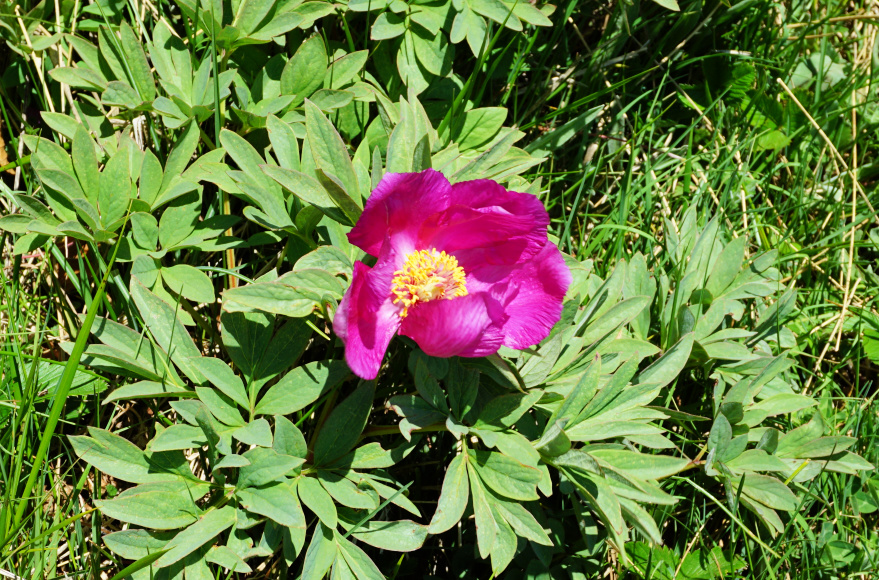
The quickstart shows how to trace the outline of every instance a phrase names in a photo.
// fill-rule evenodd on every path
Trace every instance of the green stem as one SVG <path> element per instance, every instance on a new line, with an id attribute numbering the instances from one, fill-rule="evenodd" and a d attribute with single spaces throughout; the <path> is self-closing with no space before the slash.
<path id="1" fill-rule="evenodd" d="M 17 168 L 17 167 L 25 165 L 30 162 L 31 155 L 27 155 L 12 162 L 2 166 L 0 166 L 0 172 L 4 172 L 8 170 Z"/>
<path id="2" fill-rule="evenodd" d="M 361 440 L 370 437 L 376 437 L 386 435 L 400 434 L 400 429 L 398 425 L 377 425 L 367 429 L 362 433 L 360 438 Z M 412 430 L 416 433 L 449 431 L 444 422 L 435 424 Z"/>

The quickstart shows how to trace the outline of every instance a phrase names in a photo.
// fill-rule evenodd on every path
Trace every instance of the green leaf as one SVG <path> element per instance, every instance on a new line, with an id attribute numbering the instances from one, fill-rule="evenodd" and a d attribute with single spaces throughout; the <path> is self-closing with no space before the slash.
<path id="1" fill-rule="evenodd" d="M 83 192 L 92 205 L 97 206 L 100 188 L 100 176 L 97 159 L 95 153 L 95 145 L 85 128 L 78 124 L 71 146 L 71 155 L 73 166 Z"/>
<path id="2" fill-rule="evenodd" d="M 279 454 L 272 449 L 257 447 L 246 452 L 242 455 L 250 461 L 250 465 L 241 467 L 239 473 L 237 488 L 242 489 L 248 487 L 257 487 L 277 480 L 303 464 L 305 459 Z"/>
<path id="3" fill-rule="evenodd" d="M 598 515 L 608 529 L 609 534 L 616 544 L 621 545 L 626 529 L 626 525 L 621 512 L 621 508 L 616 495 L 612 489 L 602 478 L 589 474 L 575 474 L 573 481 L 580 493 Z"/>
<path id="4" fill-rule="evenodd" d="M 678 458 L 665 455 L 637 453 L 632 451 L 612 449 L 598 449 L 589 452 L 590 455 L 631 477 L 641 479 L 662 479 L 678 473 L 691 464 L 687 458 Z"/>
<path id="5" fill-rule="evenodd" d="M 54 169 L 70 175 L 74 175 L 74 169 L 70 157 L 64 149 L 59 145 L 50 140 L 44 138 L 25 136 L 23 140 L 33 154 L 31 158 L 31 164 L 36 170 L 49 169 Z"/>
<path id="6" fill-rule="evenodd" d="M 312 362 L 294 369 L 282 378 L 279 382 L 272 386 L 258 402 L 254 411 L 255 414 L 289 415 L 306 407 L 340 383 L 350 375 L 350 371 L 344 361 L 336 360 Z"/>
<path id="7" fill-rule="evenodd" d="M 384 576 L 365 552 L 336 532 L 335 539 L 338 546 L 339 552 L 343 557 L 345 562 L 354 574 L 358 580 L 384 580 Z"/>
<path id="8" fill-rule="evenodd" d="M 125 82 L 113 80 L 109 82 L 106 88 L 101 95 L 101 102 L 105 105 L 116 106 L 131 110 L 137 109 L 143 102 L 136 90 Z"/>
<path id="9" fill-rule="evenodd" d="M 343 213 L 351 223 L 356 223 L 359 218 L 362 211 L 360 204 L 351 197 L 342 182 L 334 175 L 326 172 L 319 167 L 316 171 L 321 184 L 335 204 Z M 358 197 L 355 190 L 352 194 Z"/>
<path id="10" fill-rule="evenodd" d="M 227 546 L 212 546 L 202 559 L 200 554 L 196 553 L 186 559 L 187 565 L 185 568 L 187 577 L 195 576 L 197 573 L 193 568 L 201 568 L 200 573 L 209 578 L 211 574 L 210 568 L 208 568 L 207 563 L 215 563 L 232 572 L 238 572 L 247 573 L 252 572 L 252 569 L 237 553 Z M 198 559 L 192 563 L 193 556 Z"/>
<path id="11" fill-rule="evenodd" d="M 375 491 L 368 486 L 361 488 L 353 481 L 334 472 L 319 469 L 318 476 L 321 484 L 337 503 L 355 509 L 375 510 L 378 506 L 378 496 Z M 350 476 L 356 477 L 356 473 Z"/>
<path id="12" fill-rule="evenodd" d="M 0 217 L 0 230 L 6 231 L 11 233 L 22 234 L 28 232 L 28 226 L 33 220 L 30 216 L 19 214 L 12 214 Z"/>
<path id="13" fill-rule="evenodd" d="M 678 377 L 688 361 L 694 340 L 693 332 L 685 335 L 660 358 L 639 374 L 637 380 L 639 384 L 653 384 L 659 387 L 666 386 Z"/>
<path id="14" fill-rule="evenodd" d="M 315 104 L 307 100 L 305 106 L 306 126 L 309 142 L 316 166 L 327 174 L 335 176 L 339 181 L 345 193 L 353 198 L 359 207 L 363 208 L 360 199 L 357 178 L 347 148 L 338 132 Z"/>
<path id="15" fill-rule="evenodd" d="M 283 208 L 283 198 L 280 193 L 280 189 L 277 184 L 260 171 L 259 166 L 264 163 L 264 159 L 248 141 L 233 131 L 222 129 L 220 136 L 220 141 L 222 145 L 244 174 L 252 183 L 266 191 L 271 197 L 276 198 Z"/>
<path id="16" fill-rule="evenodd" d="M 552 26 L 552 21 L 539 9 L 533 4 L 526 2 L 515 2 L 513 6 L 513 12 L 517 17 L 526 22 L 535 26 L 542 26 L 547 27 Z"/>
<path id="17" fill-rule="evenodd" d="M 92 91 L 103 92 L 107 87 L 107 81 L 99 74 L 93 71 L 83 67 L 56 67 L 49 71 L 49 76 L 53 79 L 60 83 L 68 84 L 72 88 L 82 89 Z"/>
<path id="18" fill-rule="evenodd" d="M 248 423 L 244 426 L 232 432 L 232 436 L 236 439 L 247 445 L 265 447 L 273 447 L 273 441 L 271 429 L 268 422 L 263 418 L 259 418 Z"/>
<path id="19" fill-rule="evenodd" d="M 97 232 L 102 231 L 101 220 L 96 209 L 84 198 L 75 198 L 71 200 L 71 204 L 75 209 L 77 216 L 84 221 L 89 229 L 93 232 Z"/>
<path id="20" fill-rule="evenodd" d="M 517 534 L 531 541 L 541 545 L 549 546 L 553 545 L 552 541 L 549 537 L 544 529 L 527 509 L 521 503 L 497 501 L 494 506 L 500 514 L 513 529 Z"/>
<path id="21" fill-rule="evenodd" d="M 233 454 L 223 456 L 223 457 L 212 466 L 214 470 L 230 468 L 237 468 L 249 465 L 251 463 L 241 455 Z"/>
<path id="22" fill-rule="evenodd" d="M 492 553 L 498 532 L 498 527 L 493 515 L 487 496 L 487 492 L 483 487 L 480 479 L 470 461 L 466 463 L 469 477 L 470 490 L 476 526 L 477 545 L 481 558 L 487 558 Z"/>
<path id="23" fill-rule="evenodd" d="M 747 240 L 747 236 L 741 236 L 728 243 L 718 256 L 715 261 L 707 282 L 705 288 L 713 296 L 718 297 L 731 285 L 740 272 L 744 263 Z"/>
<path id="24" fill-rule="evenodd" d="M 631 559 L 631 565 L 642 577 L 657 580 L 675 580 L 675 572 L 678 567 L 678 559 L 672 550 L 663 546 L 655 546 L 646 542 L 627 542 L 626 551 Z"/>
<path id="25" fill-rule="evenodd" d="M 782 460 L 775 456 L 768 454 L 764 449 L 748 449 L 733 459 L 725 462 L 726 466 L 733 470 L 752 471 L 763 471 L 784 472 L 788 471 L 788 467 Z"/>
<path id="26" fill-rule="evenodd" d="M 679 12 L 680 8 L 676 0 L 652 0 L 657 4 L 667 9 L 672 11 Z"/>
<path id="27" fill-rule="evenodd" d="M 444 382 L 447 391 L 450 407 L 454 416 L 462 421 L 472 408 L 479 390 L 479 372 L 465 367 L 456 361 L 450 365 L 448 377 Z"/>
<path id="28" fill-rule="evenodd" d="M 411 501 L 398 489 L 381 483 L 374 477 L 364 474 L 357 474 L 361 478 L 361 484 L 367 485 L 376 491 L 380 497 L 387 500 L 417 517 L 421 518 L 421 513 L 412 501 Z"/>
<path id="29" fill-rule="evenodd" d="M 490 505 L 493 519 L 494 519 L 497 531 L 495 542 L 490 555 L 493 575 L 496 577 L 500 576 L 512 560 L 515 555 L 518 543 L 516 535 L 503 518 L 498 512 L 496 504 L 493 501 Z"/>
<path id="30" fill-rule="evenodd" d="M 418 358 L 415 364 L 415 385 L 417 390 L 422 397 L 436 409 L 445 414 L 449 414 L 449 409 L 443 392 L 436 378 L 430 373 L 426 361 L 422 358 Z"/>
<path id="31" fill-rule="evenodd" d="M 480 450 L 468 450 L 472 465 L 482 480 L 490 488 L 502 496 L 522 501 L 537 500 L 539 497 L 535 489 L 541 478 L 539 470 L 525 465 L 500 453 Z"/>
<path id="32" fill-rule="evenodd" d="M 445 34 L 441 32 L 433 34 L 419 27 L 411 27 L 407 35 L 411 40 L 414 51 L 419 63 L 431 74 L 441 77 L 445 77 L 451 72 L 455 49 L 454 45 L 450 44 Z"/>
<path id="33" fill-rule="evenodd" d="M 586 369 L 577 384 L 556 412 L 552 416 L 547 425 L 548 430 L 554 421 L 564 421 L 572 428 L 588 405 L 597 412 L 601 410 L 600 399 L 594 396 L 598 390 L 601 368 L 601 356 L 596 356 Z M 601 399 L 606 395 L 611 394 L 622 389 L 619 385 L 620 381 L 613 381 L 602 388 Z M 627 373 L 624 367 L 616 376 L 620 379 Z"/>
<path id="34" fill-rule="evenodd" d="M 703 549 L 689 553 L 683 559 L 680 565 L 680 574 L 684 580 L 689 580 L 722 578 L 746 567 L 748 563 L 737 555 L 732 555 L 733 561 L 727 560 L 727 554 L 720 546 L 716 546 L 709 551 Z"/>
<path id="35" fill-rule="evenodd" d="M 403 418 L 399 425 L 400 431 L 407 440 L 411 439 L 411 432 L 417 429 L 423 428 L 442 421 L 447 417 L 438 411 L 421 397 L 410 395 L 397 395 L 390 398 L 388 403 L 397 414 Z"/>
<path id="36" fill-rule="evenodd" d="M 353 448 L 365 426 L 369 415 L 372 409 L 372 404 L 375 391 L 375 383 L 371 381 L 363 381 L 354 392 L 333 410 L 318 434 L 314 446 L 314 464 L 319 466 L 344 455 Z"/>
<path id="37" fill-rule="evenodd" d="M 404 17 L 390 12 L 382 12 L 376 19 L 371 28 L 370 35 L 371 39 L 377 41 L 386 40 L 398 37 L 406 31 L 406 26 Z"/>
<path id="38" fill-rule="evenodd" d="M 189 554 L 206 544 L 235 523 L 236 511 L 232 506 L 225 506 L 208 512 L 195 523 L 180 533 L 166 545 L 167 552 L 155 563 L 155 567 L 160 568 L 168 566 L 182 559 Z"/>
<path id="39" fill-rule="evenodd" d="M 340 302 L 343 294 L 343 288 L 339 279 L 324 271 L 312 269 L 291 271 L 274 280 L 266 282 L 261 281 L 224 291 L 224 307 L 228 310 L 255 309 L 296 318 L 300 318 L 310 315 L 324 300 Z"/>
<path id="40" fill-rule="evenodd" d="M 170 481 L 179 480 L 179 475 L 165 470 L 159 465 L 151 463 L 147 455 L 132 443 L 108 431 L 94 427 L 89 427 L 90 436 L 69 436 L 68 438 L 77 456 L 108 475 L 128 482 L 139 483 Z"/>
<path id="41" fill-rule="evenodd" d="M 133 237 L 136 244 L 143 249 L 151 251 L 155 251 L 158 244 L 158 221 L 150 214 L 142 212 L 135 212 L 130 215 L 130 220 Z"/>
<path id="42" fill-rule="evenodd" d="M 397 72 L 410 92 L 417 95 L 425 91 L 430 86 L 430 80 L 434 77 L 420 63 L 415 52 L 413 36 L 408 30 L 400 40 L 398 49 L 396 53 L 396 60 Z"/>
<path id="43" fill-rule="evenodd" d="M 178 138 L 174 147 L 168 156 L 164 170 L 163 180 L 160 192 L 163 193 L 169 189 L 176 178 L 180 176 L 189 163 L 197 148 L 199 141 L 199 128 L 196 123 L 190 122 Z"/>
<path id="44" fill-rule="evenodd" d="M 234 373 L 228 364 L 217 358 L 211 357 L 197 357 L 190 360 L 191 365 L 197 369 L 212 384 L 224 394 L 243 408 L 248 409 L 250 405 L 242 380 Z M 166 268 L 163 272 L 163 277 L 167 270 Z"/>
<path id="45" fill-rule="evenodd" d="M 335 504 L 329 494 L 317 479 L 310 477 L 299 478 L 297 487 L 300 499 L 320 520 L 324 525 L 330 528 L 335 528 L 337 525 L 337 512 Z"/>
<path id="46" fill-rule="evenodd" d="M 244 425 L 244 419 L 238 409 L 232 402 L 232 400 L 224 395 L 219 391 L 210 387 L 195 387 L 195 393 L 211 414 L 222 423 L 234 427 L 240 427 Z"/>
<path id="47" fill-rule="evenodd" d="M 648 296 L 638 296 L 625 299 L 591 321 L 583 332 L 584 344 L 590 344 L 603 338 L 635 319 L 652 302 L 652 298 Z"/>
<path id="48" fill-rule="evenodd" d="M 275 451 L 281 454 L 304 458 L 307 456 L 308 449 L 303 434 L 295 424 L 282 416 L 275 416 L 275 431 L 272 446 Z"/>
<path id="49" fill-rule="evenodd" d="M 322 86 L 327 68 L 327 53 L 321 35 L 314 35 L 302 44 L 284 68 L 281 78 L 281 93 L 295 95 L 299 98 L 295 102 L 300 102 Z"/>
<path id="50" fill-rule="evenodd" d="M 244 0 L 239 3 L 232 25 L 234 27 L 241 31 L 242 36 L 248 36 L 256 30 L 259 25 L 270 12 L 274 4 L 274 0 Z"/>
<path id="51" fill-rule="evenodd" d="M 49 225 L 56 226 L 61 223 L 43 203 L 34 197 L 17 194 L 12 194 L 16 203 L 25 213 L 42 222 Z"/>
<path id="52" fill-rule="evenodd" d="M 162 276 L 163 280 L 171 290 L 197 303 L 213 303 L 216 299 L 212 282 L 204 272 L 186 264 L 178 264 L 173 266 L 162 269 Z"/>
<path id="53" fill-rule="evenodd" d="M 272 339 L 272 331 L 274 324 L 274 317 L 263 313 L 228 312 L 223 311 L 221 315 L 221 329 L 224 344 L 227 352 L 238 369 L 252 380 L 259 377 L 258 370 Z"/>
<path id="54" fill-rule="evenodd" d="M 270 177 L 275 180 L 282 186 L 303 201 L 317 208 L 327 216 L 338 221 L 346 221 L 350 220 L 337 207 L 336 203 L 319 181 L 298 171 L 269 165 L 262 165 L 261 169 Z"/>
<path id="55" fill-rule="evenodd" d="M 389 1 L 387 0 L 351 0 L 348 4 L 348 9 L 355 12 L 361 12 L 383 10 L 388 7 Z"/>
<path id="56" fill-rule="evenodd" d="M 287 169 L 297 171 L 300 169 L 300 158 L 298 141 L 290 125 L 273 115 L 268 115 L 266 121 L 266 126 L 270 140 L 272 144 L 272 150 L 281 167 Z M 265 167 L 275 167 L 273 166 L 262 166 L 261 169 Z"/>
<path id="57" fill-rule="evenodd" d="M 73 174 L 69 174 L 53 169 L 44 169 L 37 174 L 43 184 L 61 194 L 69 200 L 80 199 L 85 199 L 85 194 L 80 187 L 79 183 Z"/>
<path id="58" fill-rule="evenodd" d="M 200 498 L 207 490 L 207 486 L 198 486 L 202 489 L 194 491 L 181 482 L 164 482 L 140 485 L 124 492 L 113 500 L 96 500 L 95 505 L 106 515 L 124 522 L 159 530 L 175 529 L 189 525 L 197 521 L 200 511 L 194 501 Z"/>
<path id="59" fill-rule="evenodd" d="M 164 211 L 159 222 L 159 242 L 164 250 L 171 250 L 189 236 L 194 230 L 199 221 L 201 210 L 200 196 L 195 190 L 174 199 Z"/>
<path id="60" fill-rule="evenodd" d="M 334 89 L 343 87 L 348 83 L 353 80 L 366 64 L 369 52 L 368 50 L 362 50 L 347 54 L 336 60 L 330 65 L 325 74 L 324 79 L 324 87 L 330 89 Z"/>
<path id="61" fill-rule="evenodd" d="M 182 450 L 195 448 L 199 448 L 207 444 L 207 439 L 203 431 L 199 428 L 194 426 L 183 424 L 175 424 L 161 431 L 151 442 L 150 447 L 154 452 L 163 451 Z"/>
<path id="62" fill-rule="evenodd" d="M 395 521 L 378 521 L 372 520 L 360 525 L 352 534 L 354 538 L 379 549 L 400 552 L 412 552 L 421 548 L 427 536 L 428 531 L 427 527 L 409 520 Z"/>
<path id="63" fill-rule="evenodd" d="M 475 425 L 500 425 L 506 427 L 511 427 L 543 396 L 543 390 L 534 389 L 524 393 L 514 393 L 493 398 L 484 406 Z"/>
<path id="64" fill-rule="evenodd" d="M 197 383 L 202 383 L 206 380 L 201 374 L 191 363 L 190 359 L 202 355 L 191 340 L 187 331 L 176 315 L 175 310 L 163 300 L 151 292 L 136 278 L 132 277 L 130 291 L 140 314 L 155 340 L 168 354 L 177 366 L 192 380 Z"/>
<path id="65" fill-rule="evenodd" d="M 322 580 L 336 558 L 338 549 L 333 530 L 319 523 L 315 528 L 304 559 L 301 580 Z"/>
<path id="66" fill-rule="evenodd" d="M 343 275 L 350 280 L 353 273 L 353 264 L 346 254 L 341 250 L 335 246 L 327 245 L 323 245 L 305 255 L 295 262 L 294 269 L 317 269 L 324 270 L 334 275 Z"/>
<path id="67" fill-rule="evenodd" d="M 13 255 L 17 256 L 34 251 L 34 250 L 43 246 L 48 240 L 50 236 L 33 233 L 30 233 L 23 235 L 16 240 L 13 250 Z"/>
<path id="68" fill-rule="evenodd" d="M 459 522 L 467 506 L 469 497 L 469 485 L 465 455 L 459 454 L 451 461 L 446 472 L 436 510 L 428 528 L 429 534 L 440 534 L 450 529 Z"/>
<path id="69" fill-rule="evenodd" d="M 752 473 L 747 473 L 742 476 L 744 480 L 742 492 L 754 500 L 771 508 L 791 512 L 797 510 L 800 503 L 796 495 L 785 485 L 777 479 L 768 476 Z M 734 481 L 729 484 L 737 490 L 739 482 Z"/>
<path id="70" fill-rule="evenodd" d="M 377 442 L 368 443 L 359 447 L 338 462 L 341 466 L 350 463 L 351 469 L 379 469 L 389 467 L 397 463 L 409 454 L 415 447 L 420 438 L 416 437 L 409 441 L 389 450 L 382 448 L 381 444 Z"/>
<path id="71" fill-rule="evenodd" d="M 293 527 L 305 529 L 306 525 L 305 517 L 298 499 L 294 485 L 289 482 L 269 484 L 265 487 L 243 489 L 236 492 L 241 503 L 248 511 L 265 516 L 286 527 Z"/>
<path id="72" fill-rule="evenodd" d="M 473 11 L 486 17 L 515 31 L 522 31 L 523 27 L 517 17 L 512 13 L 510 9 L 499 0 L 467 0 L 469 5 Z"/>
<path id="73" fill-rule="evenodd" d="M 500 131 L 507 116 L 507 109 L 500 107 L 477 108 L 466 112 L 458 127 L 452 133 L 452 140 L 458 144 L 460 150 L 465 151 L 469 149 L 475 149 L 490 142 Z"/>
<path id="74" fill-rule="evenodd" d="M 140 41 L 128 24 L 123 21 L 119 28 L 121 40 L 121 47 L 124 52 L 131 78 L 139 94 L 140 101 L 151 102 L 156 98 L 156 89 L 150 66 Z"/>
<path id="75" fill-rule="evenodd" d="M 336 90 L 320 89 L 311 95 L 310 99 L 321 111 L 328 112 L 336 111 L 350 104 L 354 99 L 354 93 L 346 90 Z"/>
<path id="76" fill-rule="evenodd" d="M 130 529 L 102 535 L 102 541 L 114 553 L 126 559 L 135 560 L 162 550 L 169 540 L 174 537 L 174 533 L 152 531 L 141 529 Z"/>
<path id="77" fill-rule="evenodd" d="M 560 420 L 550 424 L 539 440 L 534 443 L 534 447 L 542 455 L 548 457 L 556 457 L 562 455 L 570 450 L 572 445 L 571 440 L 567 435 L 562 427 L 563 421 Z"/>

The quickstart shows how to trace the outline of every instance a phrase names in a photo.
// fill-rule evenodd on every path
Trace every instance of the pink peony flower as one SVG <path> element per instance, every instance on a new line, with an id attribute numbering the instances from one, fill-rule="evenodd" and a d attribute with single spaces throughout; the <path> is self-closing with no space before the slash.
<path id="1" fill-rule="evenodd" d="M 361 262 L 355 264 L 353 280 L 334 317 L 334 330 L 345 344 L 346 361 L 354 373 L 365 379 L 375 379 L 392 336 L 398 333 L 412 338 L 426 354 L 438 357 L 479 357 L 495 353 L 502 345 L 519 350 L 537 344 L 547 336 L 561 315 L 563 298 L 571 282 L 571 274 L 556 246 L 547 241 L 548 214 L 540 201 L 533 195 L 508 191 L 492 180 L 476 180 L 451 184 L 441 173 L 429 169 L 420 173 L 386 174 L 373 192 L 356 226 L 347 234 L 350 242 L 378 259 L 372 268 Z"/>

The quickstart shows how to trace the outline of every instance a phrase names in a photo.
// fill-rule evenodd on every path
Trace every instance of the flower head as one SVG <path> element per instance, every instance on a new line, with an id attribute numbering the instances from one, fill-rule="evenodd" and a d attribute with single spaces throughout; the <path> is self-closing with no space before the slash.
<path id="1" fill-rule="evenodd" d="M 334 330 L 345 344 L 346 360 L 356 375 L 369 380 L 376 377 L 389 342 L 398 333 L 412 338 L 428 355 L 476 357 L 495 353 L 502 345 L 519 350 L 537 344 L 546 337 L 561 315 L 562 301 L 572 278 L 558 249 L 547 240 L 548 214 L 539 200 L 530 194 L 510 192 L 492 180 L 476 180 L 451 184 L 441 173 L 428 169 L 420 173 L 386 174 L 370 197 L 359 221 L 347 236 L 352 243 L 378 259 L 372 268 L 361 262 L 356 262 L 352 282 L 334 317 Z"/>

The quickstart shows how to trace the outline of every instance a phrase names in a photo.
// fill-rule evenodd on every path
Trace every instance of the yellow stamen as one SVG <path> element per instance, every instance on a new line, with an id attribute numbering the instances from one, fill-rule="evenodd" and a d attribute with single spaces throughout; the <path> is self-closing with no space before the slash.
<path id="1" fill-rule="evenodd" d="M 454 256 L 433 249 L 416 251 L 408 254 L 403 267 L 395 272 L 392 282 L 392 291 L 395 296 L 394 303 L 403 303 L 403 309 L 399 316 L 406 317 L 409 309 L 418 302 L 425 302 L 438 299 L 452 299 L 468 294 L 465 284 L 465 273 Z"/>

